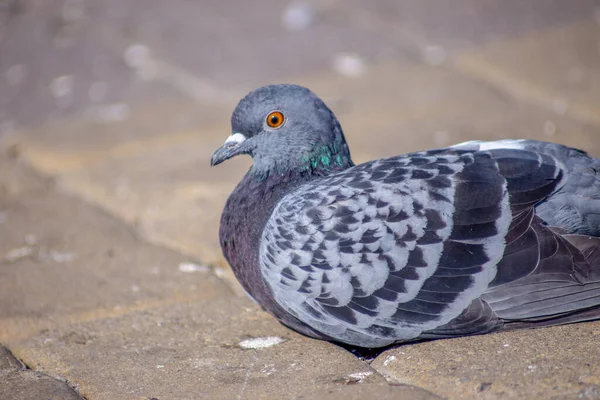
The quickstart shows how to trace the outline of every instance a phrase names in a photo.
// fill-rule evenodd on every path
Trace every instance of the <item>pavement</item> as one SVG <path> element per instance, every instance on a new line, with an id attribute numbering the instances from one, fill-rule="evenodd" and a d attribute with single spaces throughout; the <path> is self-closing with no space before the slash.
<path id="1" fill-rule="evenodd" d="M 328 0 L 299 2 L 211 0 L 205 2 L 142 0 L 0 0 L 0 399 L 330 399 L 600 398 L 600 322 L 420 343 L 390 348 L 370 361 L 335 345 L 303 337 L 280 325 L 245 296 L 222 257 L 217 241 L 218 220 L 225 200 L 250 163 L 247 159 L 234 159 L 217 168 L 208 168 L 211 154 L 229 134 L 229 116 L 240 96 L 265 83 L 292 82 L 309 86 L 329 103 L 340 119 L 356 162 L 474 139 L 520 137 L 561 142 L 600 156 L 600 3 L 590 0 L 457 0 L 451 3 L 432 0 L 378 0 L 370 2 Z"/>

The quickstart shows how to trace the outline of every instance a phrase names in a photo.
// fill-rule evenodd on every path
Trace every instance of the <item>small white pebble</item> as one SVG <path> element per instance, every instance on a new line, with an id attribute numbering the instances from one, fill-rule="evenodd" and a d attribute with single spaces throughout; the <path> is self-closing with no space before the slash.
<path id="1" fill-rule="evenodd" d="M 276 369 L 274 364 L 267 364 L 261 369 L 261 373 L 265 375 L 265 376 L 269 376 L 276 372 Z"/>
<path id="2" fill-rule="evenodd" d="M 9 85 L 13 86 L 17 86 L 21 84 L 25 79 L 27 75 L 27 69 L 25 65 L 21 64 L 17 64 L 10 67 L 5 73 L 5 77 Z"/>
<path id="3" fill-rule="evenodd" d="M 430 45 L 425 47 L 422 51 L 423 58 L 426 63 L 432 66 L 437 66 L 441 65 L 445 62 L 447 57 L 445 49 L 439 46 L 434 45 Z"/>
<path id="4" fill-rule="evenodd" d="M 298 2 L 296 3 L 292 3 L 287 6 L 283 12 L 282 17 L 282 24 L 284 28 L 290 31 L 298 31 L 306 29 L 312 24 L 315 15 L 315 11 L 312 5 L 305 2 Z"/>
<path id="5" fill-rule="evenodd" d="M 349 377 L 359 382 L 372 375 L 374 373 L 369 371 L 367 372 L 361 372 L 349 374 L 348 377 Z"/>
<path id="6" fill-rule="evenodd" d="M 27 257 L 33 254 L 33 248 L 26 246 L 17 248 L 13 249 L 8 252 L 5 258 L 6 261 L 11 262 L 17 261 L 19 259 Z"/>
<path id="7" fill-rule="evenodd" d="M 260 349 L 270 347 L 281 344 L 287 340 L 280 337 L 272 336 L 268 337 L 263 337 L 248 339 L 239 342 L 239 346 L 246 349 Z"/>
<path id="8" fill-rule="evenodd" d="M 214 271 L 215 275 L 219 278 L 223 278 L 225 275 L 225 270 L 221 268 L 215 268 Z"/>
<path id="9" fill-rule="evenodd" d="M 190 262 L 186 263 L 183 263 L 179 264 L 179 271 L 187 273 L 200 272 L 207 272 L 210 270 L 208 266 L 204 265 L 200 265 L 193 263 L 188 263 Z"/>
<path id="10" fill-rule="evenodd" d="M 139 291 L 141 290 L 140 286 L 136 285 L 132 285 L 131 287 L 131 291 L 135 293 L 141 292 Z"/>
<path id="11" fill-rule="evenodd" d="M 504 344 L 503 347 L 509 347 L 509 344 Z"/>
<path id="12" fill-rule="evenodd" d="M 364 74 L 365 70 L 364 60 L 356 54 L 347 53 L 349 54 L 342 53 L 335 56 L 333 60 L 333 69 L 339 74 L 346 77 L 358 77 Z"/>
<path id="13" fill-rule="evenodd" d="M 75 258 L 75 254 L 73 253 L 66 252 L 50 251 L 49 256 L 49 258 L 53 261 L 57 263 L 67 263 L 73 261 Z"/>
<path id="14" fill-rule="evenodd" d="M 388 365 L 389 364 L 397 359 L 397 357 L 393 355 L 387 357 L 383 364 L 383 365 L 387 367 Z"/>
<path id="15" fill-rule="evenodd" d="M 164 365 L 156 365 L 156 368 L 159 369 L 163 369 L 164 367 Z"/>
<path id="16" fill-rule="evenodd" d="M 58 99 L 68 96 L 72 94 L 74 83 L 73 77 L 70 75 L 65 75 L 58 77 L 53 80 L 50 85 L 50 91 L 53 96 Z"/>

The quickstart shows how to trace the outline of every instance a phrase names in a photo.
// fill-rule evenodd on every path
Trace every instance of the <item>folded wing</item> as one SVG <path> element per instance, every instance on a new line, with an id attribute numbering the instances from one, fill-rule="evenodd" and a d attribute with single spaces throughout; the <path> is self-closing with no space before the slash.
<path id="1" fill-rule="evenodd" d="M 460 316 L 463 332 L 471 319 L 483 322 L 482 330 L 495 326 L 496 320 L 485 303 L 473 303 L 492 286 L 499 286 L 530 274 L 540 261 L 540 249 L 530 216 L 533 206 L 554 192 L 563 182 L 563 169 L 554 158 L 520 150 L 494 150 L 478 152 L 447 149 L 385 159 L 367 163 L 310 183 L 284 198 L 274 211 L 265 228 L 261 242 L 260 261 L 264 278 L 279 304 L 299 319 L 329 336 L 348 343 L 366 347 L 381 346 L 401 340 L 411 340 L 427 332 L 446 327 Z M 521 252 L 527 260 L 521 267 L 497 273 L 497 267 L 508 249 L 512 255 Z"/>

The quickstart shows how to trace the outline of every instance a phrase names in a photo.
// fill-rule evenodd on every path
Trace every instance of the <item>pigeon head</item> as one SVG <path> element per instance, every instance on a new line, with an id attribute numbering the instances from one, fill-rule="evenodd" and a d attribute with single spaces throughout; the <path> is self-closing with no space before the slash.
<path id="1" fill-rule="evenodd" d="M 231 120 L 232 134 L 228 137 L 223 146 L 216 150 L 211 159 L 211 166 L 217 165 L 228 159 L 241 154 L 248 154 L 254 159 L 250 172 L 259 175 L 274 173 L 283 173 L 290 170 L 308 171 L 342 169 L 352 165 L 348 148 L 340 124 L 331 110 L 310 90 L 300 86 L 283 84 L 262 87 L 251 92 L 240 101 L 234 111 Z"/>

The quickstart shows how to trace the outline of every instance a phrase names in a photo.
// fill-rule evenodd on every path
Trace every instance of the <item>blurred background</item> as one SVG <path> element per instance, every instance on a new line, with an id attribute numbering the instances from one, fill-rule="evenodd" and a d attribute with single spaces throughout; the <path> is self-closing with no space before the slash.
<path id="1" fill-rule="evenodd" d="M 32 167 L 55 178 L 59 186 L 97 204 L 130 223 L 150 239 L 193 254 L 208 262 L 221 262 L 216 233 L 221 206 L 250 161 L 238 158 L 214 169 L 207 168 L 210 155 L 229 133 L 229 115 L 241 96 L 260 85 L 281 82 L 305 84 L 326 100 L 340 118 L 356 161 L 452 144 L 464 140 L 527 137 L 575 145 L 600 156 L 600 3 L 595 0 L 388 0 L 360 1 L 320 0 L 289 2 L 270 0 L 247 2 L 228 0 L 0 0 L 0 135 L 3 149 Z"/>
<path id="2" fill-rule="evenodd" d="M 0 0 L 0 341 L 31 368 L 67 381 L 89 398 L 197 398 L 198 386 L 211 388 L 212 398 L 294 397 L 311 389 L 384 378 L 361 361 L 337 347 L 297 336 L 251 305 L 224 262 L 217 239 L 220 214 L 225 200 L 251 163 L 242 157 L 209 169 L 210 156 L 230 133 L 229 117 L 238 100 L 253 88 L 270 83 L 298 83 L 309 87 L 324 99 L 341 121 L 355 162 L 477 139 L 532 138 L 576 146 L 600 157 L 600 0 L 294 0 Z M 414 357 L 394 352 L 396 381 L 415 384 L 452 398 L 480 397 L 482 390 L 491 398 L 555 398 L 556 393 L 579 393 L 585 382 L 598 384 L 597 355 L 589 351 L 597 341 L 598 328 L 588 325 L 513 336 L 486 336 L 457 347 L 454 341 L 414 347 Z M 244 338 L 277 335 L 289 341 L 272 351 L 242 351 L 237 344 Z M 48 392 L 26 398 L 49 398 Z M 391 357 L 375 368 L 386 368 Z"/>

